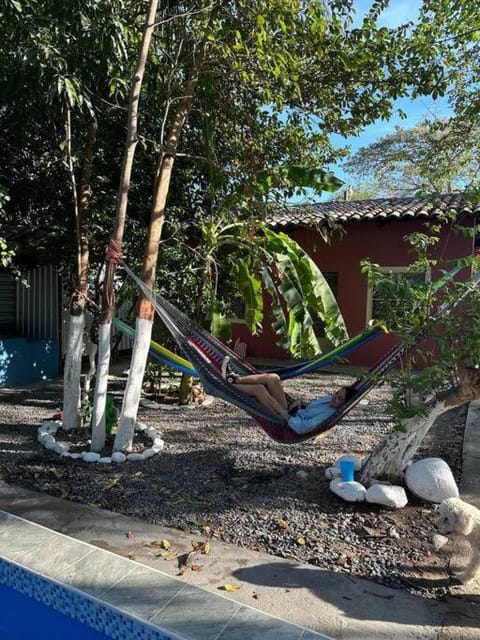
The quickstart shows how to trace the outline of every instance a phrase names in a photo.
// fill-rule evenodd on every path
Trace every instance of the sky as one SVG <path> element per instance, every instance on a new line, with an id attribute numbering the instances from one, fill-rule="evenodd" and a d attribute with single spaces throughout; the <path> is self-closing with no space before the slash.
<path id="1" fill-rule="evenodd" d="M 441 98 L 435 101 L 428 97 L 423 97 L 413 100 L 406 98 L 399 99 L 395 104 L 395 109 L 404 111 L 408 118 L 401 118 L 395 113 L 389 121 L 380 120 L 367 127 L 360 136 L 344 138 L 337 135 L 332 136 L 331 139 L 335 146 L 349 145 L 353 153 L 362 147 L 366 147 L 376 140 L 394 131 L 396 125 L 405 128 L 410 128 L 414 126 L 426 117 L 445 117 L 451 114 L 446 98 Z M 381 15 L 379 21 L 379 26 L 395 27 L 416 15 L 423 0 L 391 0 L 390 5 Z M 373 0 L 355 0 L 356 16 L 354 23 L 360 22 L 365 12 L 371 7 Z M 328 167 L 337 177 L 349 183 L 347 178 L 340 165 Z M 320 199 L 330 199 L 331 195 L 326 195 Z"/>

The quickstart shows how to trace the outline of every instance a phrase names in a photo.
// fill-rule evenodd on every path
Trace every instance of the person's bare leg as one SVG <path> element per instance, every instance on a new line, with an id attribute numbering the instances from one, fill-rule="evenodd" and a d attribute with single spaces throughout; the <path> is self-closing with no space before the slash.
<path id="1" fill-rule="evenodd" d="M 290 417 L 286 409 L 280 405 L 278 401 L 271 395 L 265 385 L 260 383 L 250 384 L 243 382 L 234 384 L 241 387 L 241 391 L 248 395 L 253 397 L 261 404 L 274 413 L 281 416 L 288 421 L 289 417 Z"/>
<path id="2" fill-rule="evenodd" d="M 252 374 L 243 376 L 236 381 L 236 384 L 242 385 L 246 384 L 251 385 L 262 385 L 266 387 L 270 395 L 276 400 L 280 407 L 286 410 L 288 405 L 285 393 L 279 376 L 274 373 L 261 373 L 257 374 Z"/>

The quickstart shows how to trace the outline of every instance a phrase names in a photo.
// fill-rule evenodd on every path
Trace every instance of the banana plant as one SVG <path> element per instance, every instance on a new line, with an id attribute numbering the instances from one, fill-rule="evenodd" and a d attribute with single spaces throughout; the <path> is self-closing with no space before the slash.
<path id="1" fill-rule="evenodd" d="M 296 357 L 308 357 L 321 352 L 321 345 L 315 332 L 315 325 L 318 319 L 323 322 L 326 336 L 334 346 L 348 337 L 344 321 L 333 294 L 321 271 L 307 253 L 288 234 L 275 232 L 260 218 L 265 218 L 268 209 L 263 202 L 270 193 L 275 200 L 281 193 L 289 195 L 298 186 L 319 191 L 335 191 L 341 182 L 323 169 L 309 168 L 288 165 L 261 171 L 246 185 L 240 185 L 225 198 L 215 221 L 205 222 L 202 227 L 202 252 L 205 262 L 203 285 L 200 297 L 209 299 L 210 330 L 224 338 L 229 336 L 230 326 L 219 305 L 218 290 L 220 263 L 230 259 L 229 277 L 234 279 L 234 286 L 245 302 L 245 320 L 252 335 L 259 333 L 264 322 L 264 291 L 271 296 L 271 321 L 280 345 Z M 236 209 L 244 211 L 249 204 L 257 217 L 242 221 L 225 222 Z"/>

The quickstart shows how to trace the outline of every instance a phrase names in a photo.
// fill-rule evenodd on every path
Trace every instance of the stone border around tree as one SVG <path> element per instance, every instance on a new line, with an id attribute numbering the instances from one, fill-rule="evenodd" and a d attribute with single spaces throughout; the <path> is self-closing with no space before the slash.
<path id="1" fill-rule="evenodd" d="M 57 432 L 63 425 L 62 421 L 58 420 L 49 420 L 42 423 L 38 430 L 37 438 L 40 444 L 46 448 L 58 454 L 62 457 L 73 459 L 79 459 L 85 462 L 91 462 L 105 464 L 117 463 L 122 463 L 126 461 L 143 461 L 155 455 L 163 450 L 165 443 L 157 430 L 142 423 L 138 422 L 135 426 L 135 432 L 142 433 L 153 442 L 151 447 L 147 448 L 141 453 L 135 453 L 125 454 L 121 452 L 115 452 L 110 456 L 103 457 L 99 454 L 91 451 L 86 451 L 75 453 L 69 451 L 71 445 L 67 442 L 63 441 L 57 441 L 55 437 Z"/>

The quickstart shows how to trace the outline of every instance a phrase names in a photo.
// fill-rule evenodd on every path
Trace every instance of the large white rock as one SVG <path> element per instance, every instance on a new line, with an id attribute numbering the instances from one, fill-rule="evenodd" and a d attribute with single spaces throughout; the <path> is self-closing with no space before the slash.
<path id="1" fill-rule="evenodd" d="M 348 482 L 344 482 L 340 479 L 333 479 L 330 483 L 330 490 L 344 500 L 350 502 L 362 502 L 365 500 L 366 492 L 366 488 L 361 484 L 355 481 Z"/>
<path id="2" fill-rule="evenodd" d="M 400 486 L 379 484 L 374 484 L 366 491 L 366 501 L 370 503 L 379 504 L 389 508 L 398 509 L 405 507 L 408 502 L 408 499 L 404 488 Z"/>
<path id="3" fill-rule="evenodd" d="M 115 463 L 121 463 L 125 462 L 127 458 L 126 455 L 121 452 L 114 452 L 111 457 L 112 462 Z"/>
<path id="4" fill-rule="evenodd" d="M 443 460 L 439 458 L 425 458 L 414 463 L 407 467 L 405 474 L 405 481 L 410 491 L 415 495 L 421 499 L 435 503 L 439 503 L 448 498 L 459 496 L 459 491 L 452 473 L 447 463 Z"/>

